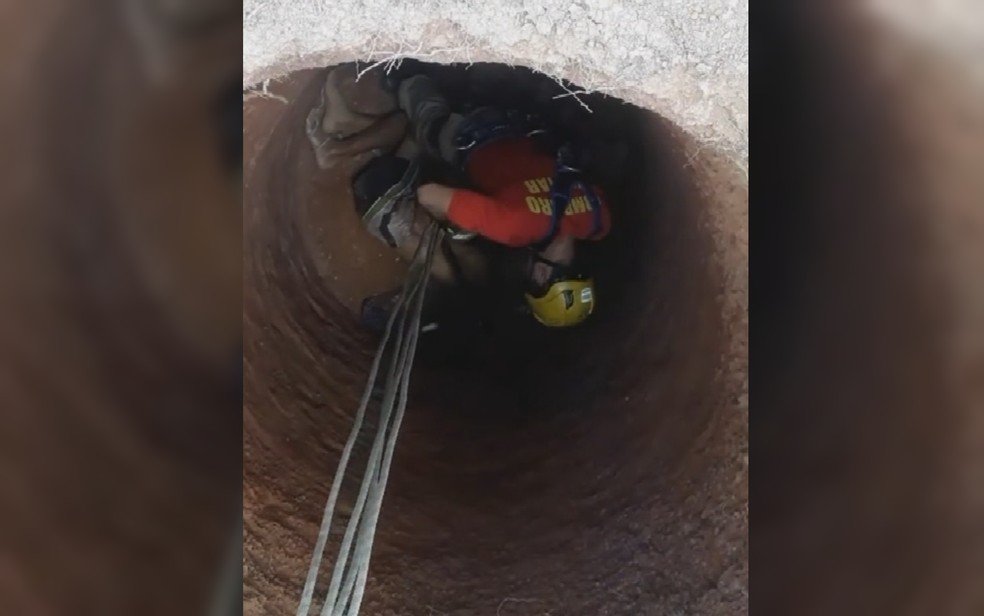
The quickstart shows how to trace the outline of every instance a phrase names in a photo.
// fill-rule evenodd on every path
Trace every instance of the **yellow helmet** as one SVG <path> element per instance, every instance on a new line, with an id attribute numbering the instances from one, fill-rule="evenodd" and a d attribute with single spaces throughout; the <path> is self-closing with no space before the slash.
<path id="1" fill-rule="evenodd" d="M 593 280 L 589 278 L 579 277 L 575 278 L 564 278 L 553 281 L 542 295 L 536 296 L 526 293 L 526 299 L 534 316 L 539 322 L 548 327 L 567 327 L 576 325 L 582 322 L 593 312 L 595 300 L 594 295 Z"/>

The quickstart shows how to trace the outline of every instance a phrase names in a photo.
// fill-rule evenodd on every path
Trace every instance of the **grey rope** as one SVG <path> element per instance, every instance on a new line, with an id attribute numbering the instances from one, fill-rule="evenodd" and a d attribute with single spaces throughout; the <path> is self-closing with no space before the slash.
<path id="1" fill-rule="evenodd" d="M 308 616 L 340 489 L 375 386 L 384 355 L 390 355 L 380 408 L 379 424 L 360 489 L 335 562 L 327 595 L 320 616 L 355 616 L 359 611 L 363 597 L 376 527 L 397 438 L 407 404 L 409 381 L 420 330 L 423 301 L 435 252 L 444 232 L 433 222 L 424 233 L 413 257 L 406 281 L 389 318 L 368 376 L 366 388 L 361 399 L 348 440 L 343 449 L 325 508 L 321 525 L 296 616 Z M 393 348 L 389 348 L 395 326 L 396 332 Z"/>

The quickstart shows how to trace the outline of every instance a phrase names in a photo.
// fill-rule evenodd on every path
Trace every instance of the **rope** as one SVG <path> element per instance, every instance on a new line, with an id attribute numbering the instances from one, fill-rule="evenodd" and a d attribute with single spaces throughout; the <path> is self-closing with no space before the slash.
<path id="1" fill-rule="evenodd" d="M 380 408 L 379 424 L 360 489 L 336 559 L 321 616 L 357 616 L 364 594 L 375 531 L 398 435 L 408 399 L 409 380 L 420 330 L 423 301 L 436 248 L 444 232 L 433 222 L 424 233 L 413 257 L 406 281 L 389 318 L 368 376 L 366 388 L 361 399 L 348 440 L 344 446 L 330 491 L 296 616 L 308 616 L 340 489 L 373 392 L 384 356 L 389 354 L 389 360 Z M 394 343 L 390 349 L 394 326 L 396 330 Z"/>

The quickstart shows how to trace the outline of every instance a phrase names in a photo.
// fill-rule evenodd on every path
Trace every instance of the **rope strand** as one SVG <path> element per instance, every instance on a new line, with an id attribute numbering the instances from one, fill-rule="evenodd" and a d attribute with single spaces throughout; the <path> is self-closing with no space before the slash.
<path id="1" fill-rule="evenodd" d="M 333 569 L 321 616 L 356 616 L 362 604 L 375 532 L 399 430 L 407 404 L 410 376 L 420 331 L 423 302 L 435 252 L 444 232 L 433 222 L 425 231 L 414 254 L 405 283 L 390 315 L 368 375 L 367 384 L 355 416 L 351 432 L 342 452 L 329 494 L 307 576 L 295 616 L 308 616 L 310 609 L 342 482 L 345 478 L 353 449 L 363 426 L 366 412 L 375 390 L 383 357 L 390 354 L 379 412 L 379 424 L 360 487 Z"/>

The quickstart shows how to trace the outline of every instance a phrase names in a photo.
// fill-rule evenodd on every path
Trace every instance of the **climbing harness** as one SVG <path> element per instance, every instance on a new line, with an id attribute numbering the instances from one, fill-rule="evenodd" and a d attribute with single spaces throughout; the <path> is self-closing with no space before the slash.
<path id="1" fill-rule="evenodd" d="M 514 110 L 503 111 L 492 107 L 481 107 L 468 114 L 455 134 L 455 146 L 458 153 L 456 164 L 460 167 L 464 167 L 470 154 L 479 148 L 497 140 L 510 137 L 521 137 L 544 138 L 549 133 L 537 118 L 528 114 L 524 115 Z"/>
<path id="2" fill-rule="evenodd" d="M 591 210 L 593 218 L 591 236 L 595 235 L 602 229 L 602 206 L 596 192 L 584 178 L 580 163 L 574 162 L 574 156 L 569 147 L 562 147 L 558 152 L 554 175 L 551 184 L 550 194 L 551 208 L 551 223 L 548 231 L 545 236 L 531 246 L 534 250 L 542 251 L 555 239 L 560 230 L 561 220 L 573 197 L 574 191 L 579 189 L 585 197 Z"/>
<path id="3" fill-rule="evenodd" d="M 311 562 L 296 615 L 308 616 L 338 496 L 355 443 L 361 430 L 367 409 L 376 389 L 378 372 L 385 355 L 390 356 L 379 408 L 379 424 L 362 482 L 335 561 L 327 595 L 321 610 L 321 616 L 357 616 L 363 599 L 375 531 L 397 439 L 407 402 L 409 381 L 420 331 L 423 300 L 437 246 L 443 239 L 444 231 L 432 222 L 424 233 L 412 260 L 407 278 L 388 321 L 368 376 L 367 385 L 360 402 L 348 440 L 344 446 L 330 491 Z"/>
<path id="4" fill-rule="evenodd" d="M 551 134 L 535 116 L 522 114 L 516 111 L 502 111 L 488 106 L 474 111 L 465 118 L 456 136 L 456 146 L 458 151 L 459 165 L 465 165 L 470 154 L 482 147 L 500 139 L 511 137 L 530 137 L 545 142 L 550 147 L 554 146 Z M 569 142 L 556 147 L 557 152 L 555 169 L 551 184 L 550 198 L 551 202 L 551 224 L 545 236 L 531 245 L 534 250 L 542 251 L 555 239 L 560 230 L 560 222 L 573 197 L 576 190 L 580 190 L 588 202 L 593 218 L 591 235 L 597 234 L 602 229 L 602 207 L 597 193 L 585 179 L 583 154 Z"/>

